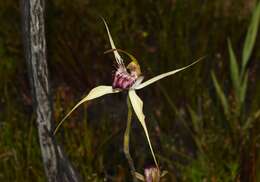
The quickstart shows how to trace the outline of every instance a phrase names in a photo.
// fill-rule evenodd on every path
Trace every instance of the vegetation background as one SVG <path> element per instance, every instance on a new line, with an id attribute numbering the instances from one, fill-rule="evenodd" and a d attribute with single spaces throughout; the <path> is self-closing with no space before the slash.
<path id="1" fill-rule="evenodd" d="M 252 19 L 253 11 L 256 7 L 257 0 L 238 0 L 198 1 L 180 0 L 154 1 L 76 0 L 47 1 L 46 14 L 46 30 L 49 66 L 55 125 L 64 116 L 79 99 L 95 86 L 112 83 L 113 57 L 102 53 L 110 47 L 105 28 L 99 16 L 103 16 L 107 21 L 117 47 L 128 51 L 138 58 L 146 78 L 187 65 L 201 56 L 207 56 L 205 60 L 187 71 L 178 74 L 139 92 L 145 103 L 144 107 L 151 139 L 161 167 L 169 172 L 163 181 L 260 181 L 260 134 L 260 81 L 259 77 L 260 67 L 260 37 L 257 33 L 259 18 Z M 32 108 L 32 102 L 22 43 L 20 4 L 16 0 L 0 1 L 0 175 L 0 181 L 46 181 L 42 164 L 35 120 Z M 62 144 L 70 159 L 85 181 L 127 181 L 130 176 L 129 168 L 123 152 L 123 133 L 126 126 L 127 110 L 124 94 L 104 97 L 93 101 L 77 110 L 66 122 L 58 134 L 58 142 Z M 131 135 L 131 152 L 138 171 L 142 172 L 146 165 L 150 165 L 152 160 L 145 136 L 138 122 L 134 122 Z M 251 24 L 253 31 L 247 33 Z"/>

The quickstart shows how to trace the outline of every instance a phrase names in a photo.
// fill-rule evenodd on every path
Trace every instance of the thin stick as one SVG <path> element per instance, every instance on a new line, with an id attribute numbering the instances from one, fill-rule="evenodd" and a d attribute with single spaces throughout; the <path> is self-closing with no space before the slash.
<path id="1" fill-rule="evenodd" d="M 137 182 L 136 175 L 135 177 L 135 173 L 136 169 L 135 171 L 134 163 L 129 151 L 130 132 L 131 127 L 132 113 L 132 109 L 129 99 L 129 97 L 127 97 L 128 114 L 127 121 L 127 125 L 124 135 L 124 153 L 128 162 L 131 172 L 133 178 L 133 182 Z"/>

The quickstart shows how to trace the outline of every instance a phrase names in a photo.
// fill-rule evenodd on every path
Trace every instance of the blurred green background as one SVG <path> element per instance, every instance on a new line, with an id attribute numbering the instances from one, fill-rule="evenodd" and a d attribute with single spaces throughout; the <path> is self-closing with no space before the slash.
<path id="1" fill-rule="evenodd" d="M 259 120 L 260 116 L 260 81 L 259 77 L 260 67 L 260 37 L 257 32 L 260 10 L 254 12 L 256 18 L 252 19 L 253 11 L 256 7 L 257 0 L 220 0 L 216 1 L 194 0 L 139 1 L 133 0 L 120 1 L 110 0 L 98 0 L 94 1 L 84 0 L 58 0 L 46 2 L 46 33 L 48 53 L 48 64 L 50 76 L 54 115 L 53 123 L 56 125 L 78 100 L 92 88 L 101 84 L 112 84 L 113 56 L 102 53 L 110 48 L 105 28 L 99 16 L 103 16 L 107 21 L 116 46 L 133 54 L 139 61 L 146 79 L 161 73 L 182 67 L 205 55 L 205 60 L 190 69 L 148 87 L 138 92 L 144 103 L 144 110 L 152 143 L 161 168 L 170 172 L 162 181 L 209 181 L 213 182 L 224 181 L 260 181 L 260 160 L 259 156 L 260 136 Z M 21 6 L 16 0 L 0 1 L 0 181 L 46 181 L 44 173 L 30 91 L 22 43 L 21 23 Z M 64 124 L 57 137 L 58 142 L 62 144 L 71 161 L 85 181 L 131 181 L 130 171 L 123 152 L 123 133 L 126 126 L 127 113 L 126 94 L 109 95 L 92 101 L 78 109 Z M 153 162 L 141 125 L 134 119 L 131 135 L 130 148 L 137 170 L 142 173 L 145 167 Z M 230 43 L 228 48 L 228 38 Z"/>

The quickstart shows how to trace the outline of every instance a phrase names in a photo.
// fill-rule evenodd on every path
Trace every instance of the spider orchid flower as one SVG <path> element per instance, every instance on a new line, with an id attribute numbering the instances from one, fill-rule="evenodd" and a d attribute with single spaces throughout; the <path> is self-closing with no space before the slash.
<path id="1" fill-rule="evenodd" d="M 136 90 L 139 90 L 161 79 L 186 69 L 197 63 L 197 62 L 201 60 L 198 60 L 189 65 L 182 68 L 167 72 L 154 77 L 142 83 L 144 77 L 142 76 L 140 67 L 136 59 L 130 54 L 125 51 L 116 48 L 108 27 L 104 19 L 103 19 L 108 35 L 109 39 L 112 49 L 104 53 L 112 52 L 114 53 L 115 61 L 116 59 L 117 69 L 113 77 L 113 81 L 112 86 L 102 85 L 98 86 L 94 88 L 68 112 L 66 116 L 63 118 L 54 131 L 55 135 L 59 128 L 62 124 L 68 117 L 71 113 L 83 103 L 100 97 L 105 95 L 110 94 L 118 93 L 124 91 L 128 91 L 128 95 L 133 109 L 144 130 L 154 161 L 158 168 L 158 164 L 153 151 L 145 121 L 145 116 L 143 112 L 143 103 L 139 96 L 136 94 Z M 125 65 L 123 60 L 119 54 L 120 51 L 126 54 L 130 57 L 132 61 L 126 66 Z"/>
<path id="2" fill-rule="evenodd" d="M 135 172 L 135 174 L 136 178 L 140 180 L 140 181 L 151 182 L 160 182 L 161 178 L 162 178 L 169 172 L 167 171 L 163 170 L 161 174 L 161 172 L 157 167 L 153 166 L 149 166 L 144 169 L 144 175 L 140 174 L 141 173 Z"/>

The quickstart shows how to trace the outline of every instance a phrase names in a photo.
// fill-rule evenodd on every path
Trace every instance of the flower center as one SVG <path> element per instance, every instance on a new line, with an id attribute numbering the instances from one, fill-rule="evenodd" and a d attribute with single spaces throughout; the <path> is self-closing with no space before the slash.
<path id="1" fill-rule="evenodd" d="M 136 73 L 130 69 L 128 73 L 127 70 L 125 68 L 121 68 L 119 67 L 115 73 L 114 75 L 112 87 L 115 89 L 117 88 L 120 89 L 129 89 L 136 81 L 138 77 Z"/>
<path id="2" fill-rule="evenodd" d="M 119 49 L 112 49 L 105 52 L 106 53 L 117 51 L 122 52 L 128 56 L 132 61 L 125 67 L 123 62 L 117 62 L 118 67 L 117 70 L 114 75 L 113 79 L 113 83 L 112 85 L 113 89 L 128 89 L 134 85 L 134 83 L 138 80 L 138 82 L 137 83 L 142 81 L 143 77 L 141 75 L 141 70 L 137 60 L 134 56 L 127 52 L 123 50 Z M 137 79 L 139 78 L 139 80 Z"/>

